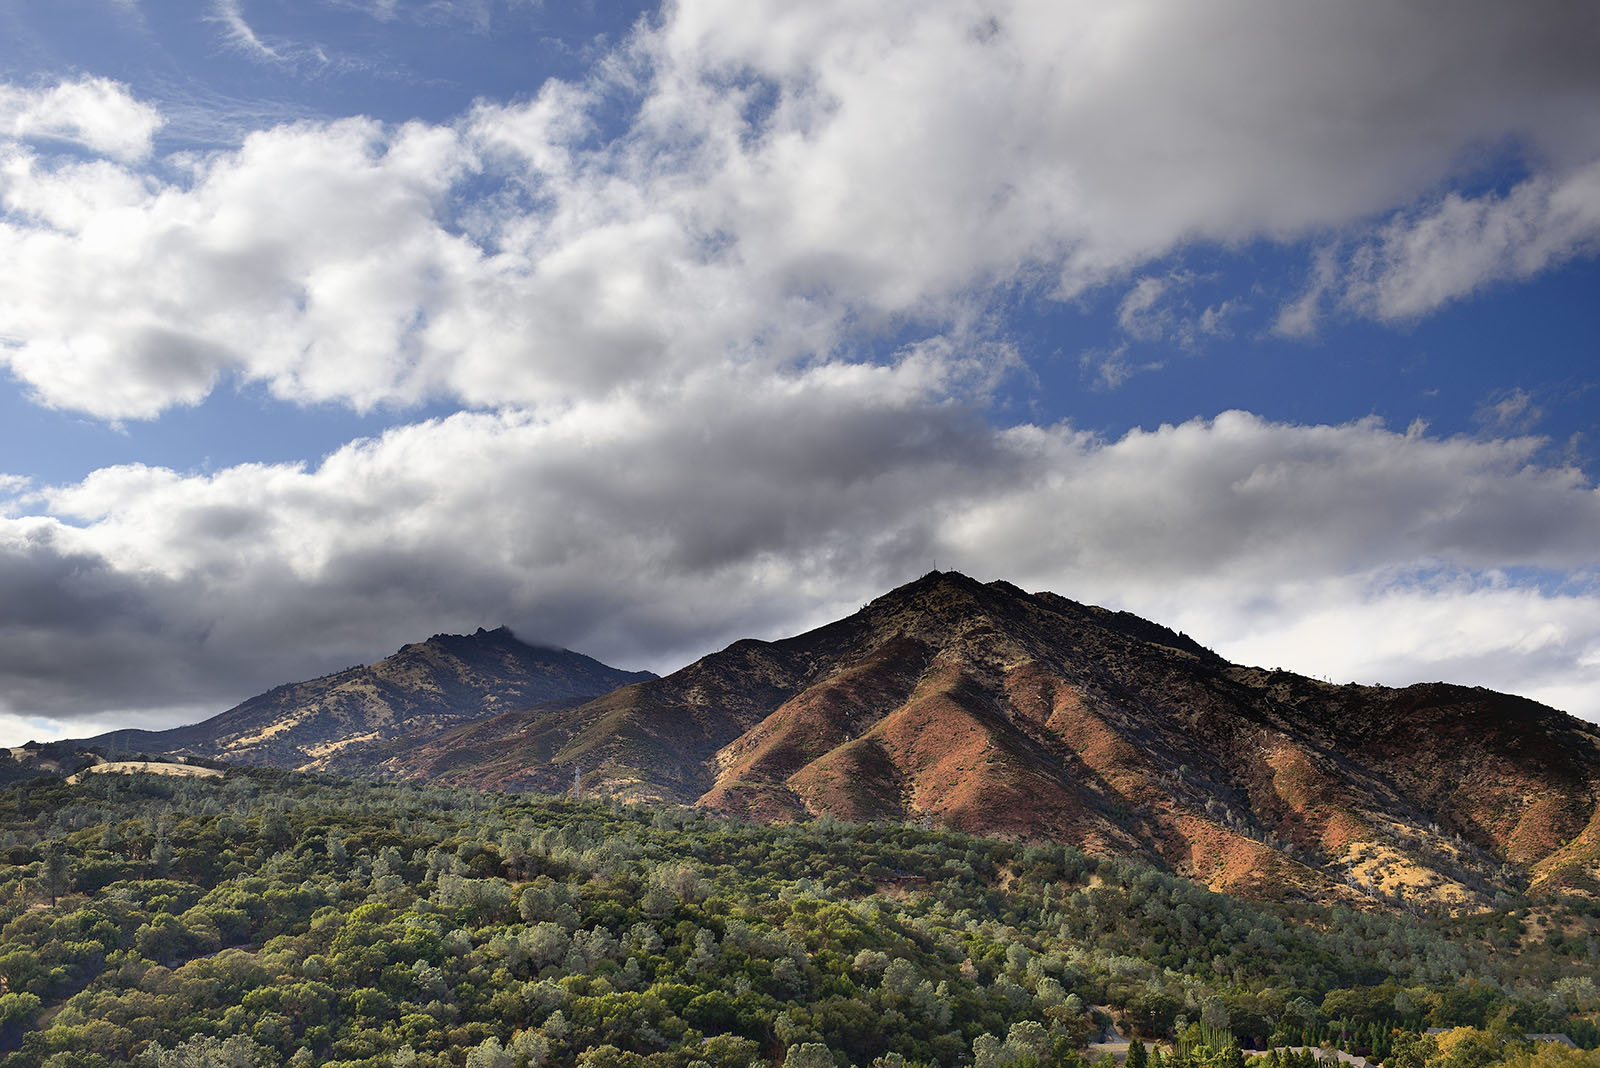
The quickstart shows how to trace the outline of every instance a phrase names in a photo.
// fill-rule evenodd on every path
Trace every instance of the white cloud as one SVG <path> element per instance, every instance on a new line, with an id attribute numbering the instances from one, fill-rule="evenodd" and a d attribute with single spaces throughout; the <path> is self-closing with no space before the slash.
<path id="1" fill-rule="evenodd" d="M 1186 294 L 1198 283 L 1212 280 L 1200 277 L 1189 271 L 1172 271 L 1143 276 L 1127 291 L 1118 306 L 1118 323 L 1124 334 L 1137 341 L 1170 344 L 1191 352 L 1197 351 L 1203 339 L 1225 337 L 1230 333 L 1229 322 L 1241 309 L 1240 300 L 1230 299 L 1200 308 Z"/>
<path id="2" fill-rule="evenodd" d="M 252 58 L 281 63 L 284 57 L 273 47 L 264 42 L 245 18 L 241 0 L 213 0 L 210 17 L 224 27 L 228 43 L 242 53 Z"/>
<path id="3" fill-rule="evenodd" d="M 102 154 L 133 163 L 150 155 L 154 136 L 164 123 L 157 109 L 132 97 L 125 86 L 105 78 L 88 78 L 61 83 L 49 89 L 27 90 L 0 83 L 0 138 L 61 140 L 75 142 Z"/>
<path id="4" fill-rule="evenodd" d="M 1465 197 L 1452 192 L 1427 210 L 1395 217 L 1373 240 L 1354 251 L 1345 302 L 1363 314 L 1386 320 L 1417 318 L 1494 283 L 1526 279 L 1600 246 L 1600 165 L 1599 161 L 1562 175 L 1540 175 L 1521 182 L 1504 195 Z"/>
<path id="5" fill-rule="evenodd" d="M 502 14 L 520 11 L 540 11 L 544 0 L 407 0 L 403 3 L 399 0 L 322 0 L 325 6 L 361 11 L 379 22 L 392 22 L 401 18 L 424 24 L 468 24 L 478 33 L 488 33 Z"/>
<path id="6" fill-rule="evenodd" d="M 1081 293 L 1198 243 L 1296 239 L 1367 226 L 1374 215 L 1405 210 L 1369 247 L 1352 305 L 1382 317 L 1415 315 L 1492 277 L 1519 277 L 1588 248 L 1600 134 L 1600 33 L 1587 9 L 1565 3 L 1473 4 L 1444 18 L 1430 8 L 1380 3 L 1298 6 L 1144 0 L 1117 5 L 978 2 L 803 5 L 687 0 L 644 27 L 584 85 L 547 84 L 530 104 L 485 102 L 451 126 L 384 129 L 356 119 L 267 130 L 183 173 L 109 173 L 32 159 L 6 191 L 6 286 L 48 276 L 57 284 L 4 325 L 13 370 L 49 403 L 109 417 L 143 417 L 196 399 L 228 373 L 267 382 L 282 396 L 369 405 L 448 395 L 475 404 L 553 404 L 599 395 L 642 374 L 669 378 L 729 359 L 787 364 L 861 350 L 888 334 L 974 329 L 994 292 Z M 1537 174 L 1498 202 L 1445 198 L 1436 210 L 1407 209 L 1491 145 L 1517 144 Z M 631 86 L 641 95 L 631 128 L 604 146 L 584 137 Z M 144 194 L 79 226 L 61 216 L 67 205 L 144 183 Z M 274 50 L 250 28 L 236 0 L 218 0 L 217 14 L 242 42 Z M 1221 329 L 1235 304 L 1218 303 L 1189 316 L 1195 326 Z M 1288 332 L 1311 329 L 1315 300 L 1279 323 Z M 373 232 L 397 235 L 379 255 L 368 242 Z M 300 217 L 335 223 L 310 232 Z M 29 205 L 53 197 L 56 215 Z"/>
<path id="7" fill-rule="evenodd" d="M 268 380 L 281 395 L 310 400 L 335 398 L 357 405 L 416 400 L 436 384 L 435 353 L 424 343 L 431 313 L 453 306 L 481 257 L 473 245 L 442 230 L 431 217 L 440 195 L 471 160 L 448 131 L 413 125 L 385 133 L 368 120 L 348 120 L 316 127 L 286 126 L 251 136 L 239 151 L 203 164 L 193 185 L 181 191 L 146 181 L 104 162 L 49 168 L 24 152 L 0 161 L 0 197 L 14 221 L 0 224 L 0 251 L 15 266 L 7 285 L 12 298 L 0 311 L 0 335 L 14 340 L 7 358 L 13 371 L 46 403 L 112 418 L 153 416 L 169 404 L 198 402 L 227 369 Z"/>
<path id="8" fill-rule="evenodd" d="M 1600 721 L 1594 693 L 1600 665 L 1600 597 L 1592 587 L 1584 593 L 1550 592 L 1511 584 L 1494 575 L 1448 573 L 1395 582 L 1396 576 L 1379 574 L 1287 584 L 1270 603 L 1244 601 L 1190 612 L 1184 623 L 1196 633 L 1212 633 L 1238 660 L 1263 666 L 1280 666 L 1339 681 L 1402 683 L 1432 681 L 1477 684 L 1522 695 Z"/>
<path id="9" fill-rule="evenodd" d="M 1169 277 L 1147 276 L 1138 281 L 1125 295 L 1118 308 L 1118 321 L 1124 332 L 1142 340 L 1149 340 L 1161 337 L 1166 331 L 1166 322 L 1156 312 L 1163 297 L 1173 285 L 1173 279 Z"/>
<path id="10" fill-rule="evenodd" d="M 1296 427 L 1233 411 L 1215 419 L 1134 432 L 1111 445 L 1053 430 L 1024 427 L 1005 432 L 1009 447 L 1025 455 L 1032 480 L 1020 491 L 995 495 L 964 510 L 945 532 L 954 559 L 1010 561 L 1009 571 L 1034 583 L 1061 581 L 1077 589 L 1087 580 L 1098 596 L 1122 597 L 1131 584 L 1155 590 L 1213 584 L 1258 593 L 1273 584 L 1322 575 L 1367 575 L 1401 566 L 1435 564 L 1474 571 L 1518 565 L 1566 571 L 1591 566 L 1595 553 L 1588 539 L 1600 523 L 1600 498 L 1577 469 L 1542 467 L 1533 461 L 1540 439 L 1432 439 L 1417 427 L 1401 435 L 1372 420 L 1338 427 Z"/>
<path id="11" fill-rule="evenodd" d="M 1304 339 L 1315 337 L 1326 296 L 1339 280 L 1341 265 L 1336 247 L 1325 245 L 1315 251 L 1307 287 L 1299 296 L 1282 306 L 1272 328 L 1272 333 L 1282 337 Z"/>
<path id="12" fill-rule="evenodd" d="M 1476 412 L 1474 418 L 1487 433 L 1498 435 L 1530 432 L 1543 417 L 1543 411 L 1528 392 L 1520 388 L 1514 388 L 1485 401 Z"/>
<path id="13" fill-rule="evenodd" d="M 792 622 L 790 596 L 807 609 L 837 596 L 836 574 L 879 586 L 921 565 L 917 529 L 929 485 L 976 491 L 996 476 L 1001 456 L 973 412 L 931 401 L 965 370 L 945 358 L 914 351 L 891 368 L 825 364 L 796 377 L 705 375 L 678 389 L 650 389 L 576 407 L 558 416 L 463 414 L 349 445 L 315 469 L 248 465 L 201 477 L 138 466 L 104 469 L 77 485 L 42 491 L 31 502 L 56 516 L 0 520 L 0 675 L 13 710 L 53 714 L 138 701 L 187 704 L 230 687 L 264 687 L 300 673 L 332 669 L 434 631 L 507 621 L 523 635 L 657 665 L 697 653 L 735 631 L 781 629 Z"/>
<path id="14" fill-rule="evenodd" d="M 1125 343 L 1112 349 L 1095 349 L 1084 352 L 1079 358 L 1079 365 L 1085 372 L 1092 372 L 1090 379 L 1092 387 L 1099 390 L 1116 390 L 1135 375 L 1159 370 L 1165 365 L 1162 361 L 1134 362 L 1129 353 L 1129 346 Z"/>
<path id="15" fill-rule="evenodd" d="M 1600 494 L 1579 471 L 1536 464 L 1537 439 L 1429 439 L 1418 426 L 1401 435 L 1371 420 L 1338 427 L 1296 427 L 1229 412 L 1215 419 L 1133 433 L 1114 443 L 1029 427 L 1007 432 L 1009 446 L 1030 455 L 1026 482 L 954 510 L 939 535 L 939 557 L 988 575 L 1132 610 L 1182 629 L 1234 659 L 1349 680 L 1395 684 L 1443 679 L 1529 694 L 1599 720 L 1600 599 L 1594 536 L 1600 529 Z M 1535 578 L 1508 579 L 1508 568 L 1534 573 Z"/>

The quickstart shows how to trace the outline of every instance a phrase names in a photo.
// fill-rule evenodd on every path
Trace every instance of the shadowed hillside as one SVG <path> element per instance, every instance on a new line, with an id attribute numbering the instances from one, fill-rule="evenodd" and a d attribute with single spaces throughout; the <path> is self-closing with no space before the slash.
<path id="1" fill-rule="evenodd" d="M 373 665 L 353 668 L 310 681 L 278 687 L 201 723 L 164 731 L 125 730 L 103 735 L 84 743 L 105 751 L 180 753 L 216 758 L 233 762 L 301 769 L 368 770 L 371 756 L 392 739 L 405 738 L 409 744 L 470 720 L 536 704 L 571 706 L 627 683 L 655 677 L 648 672 L 624 672 L 572 651 L 529 646 L 503 627 L 470 635 L 437 635 L 425 642 L 411 644 Z"/>

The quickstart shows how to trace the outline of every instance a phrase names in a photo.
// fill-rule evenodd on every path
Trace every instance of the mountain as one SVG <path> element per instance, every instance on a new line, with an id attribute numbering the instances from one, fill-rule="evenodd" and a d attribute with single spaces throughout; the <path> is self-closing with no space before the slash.
<path id="1" fill-rule="evenodd" d="M 1285 672 L 1234 665 L 1185 636 L 1135 616 L 936 571 L 878 599 L 844 620 L 780 642 L 741 641 L 666 677 L 634 683 L 575 707 L 513 710 L 445 731 L 388 758 L 386 770 L 407 777 L 501 789 L 564 790 L 577 770 L 586 793 L 689 804 L 744 818 L 790 820 L 825 814 L 852 821 L 915 820 L 981 834 L 1063 840 L 1103 855 L 1135 854 L 1219 889 L 1266 896 L 1467 907 L 1528 887 L 1600 895 L 1600 734 L 1594 726 L 1523 698 L 1439 683 L 1400 688 L 1331 684 Z"/>
<path id="2" fill-rule="evenodd" d="M 377 663 L 274 689 L 200 723 L 163 731 L 121 730 L 85 742 L 106 752 L 157 752 L 203 756 L 232 762 L 307 770 L 366 770 L 386 745 L 411 744 L 467 721 L 506 710 L 537 705 L 550 709 L 568 707 L 625 684 L 655 677 L 652 673 L 622 671 L 575 652 L 527 645 L 504 627 L 466 635 L 437 635 L 424 642 L 410 644 Z"/>

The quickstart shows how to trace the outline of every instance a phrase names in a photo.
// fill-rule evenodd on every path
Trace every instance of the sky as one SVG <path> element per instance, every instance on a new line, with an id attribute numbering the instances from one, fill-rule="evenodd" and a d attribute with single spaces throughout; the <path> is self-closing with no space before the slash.
<path id="1" fill-rule="evenodd" d="M 664 673 L 744 636 L 779 638 L 838 617 L 936 567 L 1131 611 L 1177 628 L 1235 661 L 1359 683 L 1456 682 L 1514 692 L 1600 722 L 1600 7 L 1561 0 L 1352 0 L 1346 3 L 1016 0 L 685 0 L 660 6 L 496 0 L 14 0 L 0 7 L 0 744 L 195 721 L 275 685 L 374 660 L 426 636 L 507 624 L 522 638 Z"/>

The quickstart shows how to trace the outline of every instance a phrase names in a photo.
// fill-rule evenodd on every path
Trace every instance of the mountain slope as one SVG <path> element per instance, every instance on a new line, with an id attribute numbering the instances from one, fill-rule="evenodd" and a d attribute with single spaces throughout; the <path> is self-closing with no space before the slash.
<path id="1" fill-rule="evenodd" d="M 1396 900 L 1467 907 L 1534 880 L 1544 887 L 1600 893 L 1600 736 L 1594 727 L 1532 702 L 1479 689 L 1432 684 L 1399 689 L 1332 685 L 1294 675 L 1232 665 L 1189 639 L 1145 619 L 937 571 L 880 598 L 847 619 L 781 642 L 742 641 L 666 677 L 626 687 L 575 708 L 516 711 L 445 733 L 388 761 L 393 773 L 495 788 L 564 790 L 578 768 L 586 790 L 627 798 L 692 803 L 742 817 L 783 820 L 825 813 L 853 820 L 923 820 L 972 832 L 1063 839 L 1105 854 L 1139 854 L 1221 889 L 1358 902 Z"/>
<path id="2" fill-rule="evenodd" d="M 529 646 L 503 627 L 470 635 L 436 635 L 425 642 L 411 644 L 379 662 L 271 690 L 201 723 L 164 731 L 123 730 L 103 735 L 89 742 L 108 751 L 142 751 L 192 754 L 236 762 L 306 770 L 336 768 L 365 771 L 387 743 L 411 744 L 470 720 L 536 704 L 557 708 L 573 705 L 628 683 L 655 677 L 649 672 L 624 672 L 572 651 Z"/>

